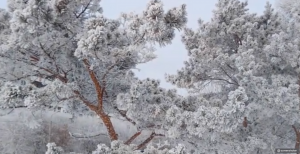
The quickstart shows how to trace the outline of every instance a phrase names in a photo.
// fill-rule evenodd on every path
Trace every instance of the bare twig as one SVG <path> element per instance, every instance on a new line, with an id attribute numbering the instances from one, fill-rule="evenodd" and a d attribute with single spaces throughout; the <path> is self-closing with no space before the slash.
<path id="1" fill-rule="evenodd" d="M 78 18 L 86 11 L 90 4 L 92 0 L 90 0 L 88 3 L 78 15 L 75 14 L 76 18 Z"/>
<path id="2" fill-rule="evenodd" d="M 232 80 L 237 86 L 239 86 L 238 82 L 231 76 L 227 73 L 223 67 L 220 67 L 223 72 L 224 72 L 226 76 Z"/>

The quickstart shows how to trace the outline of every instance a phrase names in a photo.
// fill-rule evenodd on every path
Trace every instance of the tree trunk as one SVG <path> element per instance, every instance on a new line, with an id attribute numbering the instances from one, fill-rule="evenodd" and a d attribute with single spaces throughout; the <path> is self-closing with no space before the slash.
<path id="1" fill-rule="evenodd" d="M 118 140 L 118 136 L 116 132 L 115 131 L 114 126 L 113 126 L 109 116 L 102 111 L 101 110 L 97 110 L 99 111 L 96 111 L 97 115 L 101 118 L 108 132 L 109 136 L 111 140 L 111 141 Z"/>
<path id="2" fill-rule="evenodd" d="M 74 92 L 79 98 L 89 109 L 93 111 L 100 117 L 104 124 L 108 132 L 109 138 L 110 136 L 111 141 L 116 140 L 118 140 L 118 136 L 117 133 L 116 133 L 109 116 L 104 112 L 102 108 L 98 108 L 100 107 L 94 105 L 83 97 L 80 93 L 79 91 L 74 91 Z"/>
<path id="3" fill-rule="evenodd" d="M 111 141 L 118 140 L 118 136 L 113 126 L 109 116 L 103 111 L 103 96 L 105 89 L 105 85 L 101 86 L 94 71 L 90 69 L 90 64 L 89 64 L 87 59 L 84 59 L 83 61 L 89 73 L 91 79 L 94 84 L 95 88 L 97 94 L 98 102 L 97 106 L 91 105 L 88 107 L 92 110 L 100 117 L 104 124 L 108 132 L 109 136 L 111 140 Z M 83 100 L 85 100 L 84 98 Z M 91 104 L 90 102 L 89 104 Z"/>

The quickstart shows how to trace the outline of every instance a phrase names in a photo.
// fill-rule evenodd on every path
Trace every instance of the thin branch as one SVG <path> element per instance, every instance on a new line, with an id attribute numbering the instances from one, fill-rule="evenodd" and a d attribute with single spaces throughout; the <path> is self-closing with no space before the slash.
<path id="1" fill-rule="evenodd" d="M 39 43 L 40 47 L 46 56 L 50 58 L 51 60 L 55 60 L 53 59 L 55 58 L 51 57 L 50 53 L 47 52 L 41 43 L 40 41 Z"/>
<path id="2" fill-rule="evenodd" d="M 58 66 L 56 62 L 54 57 L 51 57 L 50 53 L 48 53 L 41 43 L 40 41 L 39 43 L 40 47 L 45 55 L 50 58 L 48 59 L 51 59 L 51 62 L 52 60 L 51 65 L 52 63 L 53 62 L 54 63 L 56 70 L 56 72 L 59 72 L 60 67 Z"/>
<path id="3" fill-rule="evenodd" d="M 136 122 L 131 119 L 128 117 L 127 118 L 126 111 L 123 111 L 119 109 L 115 106 L 114 109 L 115 109 L 119 112 L 121 116 L 125 118 L 126 120 L 134 125 L 136 125 Z"/>
<path id="4" fill-rule="evenodd" d="M 238 82 L 234 79 L 232 78 L 234 77 L 232 77 L 225 71 L 223 67 L 220 67 L 223 72 L 224 72 L 227 77 L 228 77 L 233 81 L 234 81 L 237 86 L 239 86 Z"/>
<path id="5" fill-rule="evenodd" d="M 55 95 L 59 101 L 60 102 L 65 101 L 71 99 L 79 97 L 77 96 L 79 95 L 75 96 L 72 96 L 63 98 L 59 98 L 59 97 L 55 92 Z"/>
<path id="6" fill-rule="evenodd" d="M 37 65 L 23 60 L 21 59 L 14 59 L 10 57 L 6 56 L 2 54 L 0 54 L 0 56 L 6 58 L 20 62 L 22 62 L 28 65 L 39 68 L 40 69 L 45 71 L 46 72 L 50 73 L 50 74 L 55 76 L 56 78 L 65 83 L 67 83 L 67 79 L 64 77 L 63 77 L 57 73 L 53 71 L 50 69 L 43 67 Z"/>
<path id="7" fill-rule="evenodd" d="M 143 142 L 139 145 L 138 144 L 137 150 L 139 150 L 145 147 L 155 136 L 155 132 L 151 132 L 153 133 Z"/>
<path id="8" fill-rule="evenodd" d="M 5 80 L 8 81 L 18 81 L 22 79 L 34 76 L 38 76 L 40 74 L 32 74 L 20 76 L 19 77 L 11 73 L 6 72 L 2 73 L 5 74 L 7 77 L 7 74 L 9 74 L 15 78 L 13 79 L 8 79 L 5 77 L 1 77 L 0 75 L 0 78 Z"/>
<path id="9" fill-rule="evenodd" d="M 156 136 L 165 136 L 162 134 L 157 134 L 154 132 L 152 132 L 150 136 L 143 142 L 139 145 L 138 146 L 136 150 L 139 150 L 143 148 Z"/>
<path id="10" fill-rule="evenodd" d="M 226 67 L 227 65 L 230 69 L 234 70 L 234 68 L 227 63 L 226 62 Z"/>
<path id="11" fill-rule="evenodd" d="M 24 108 L 27 108 L 27 106 L 21 105 L 19 106 L 5 107 L 5 109 L 11 108 L 10 109 Z"/>
<path id="12" fill-rule="evenodd" d="M 208 82 L 201 85 L 203 87 L 201 88 L 194 88 L 197 89 L 197 91 L 201 91 L 202 90 L 209 85 L 212 81 L 208 81 Z"/>
<path id="13" fill-rule="evenodd" d="M 114 106 L 114 109 L 118 111 L 120 115 L 126 119 L 126 120 L 134 125 L 136 125 L 136 122 L 131 119 L 126 115 L 126 111 L 123 111 L 117 108 L 117 106 Z M 108 97 L 109 97 L 106 91 L 107 90 L 103 90 L 103 91 L 107 98 Z"/>
<path id="14" fill-rule="evenodd" d="M 76 18 L 78 18 L 86 11 L 90 4 L 92 0 L 90 0 L 88 3 L 81 12 L 77 15 L 76 14 Z"/>
<path id="15" fill-rule="evenodd" d="M 236 84 L 229 81 L 225 79 L 219 78 L 209 78 L 209 80 L 215 80 L 224 81 L 228 83 L 228 84 L 232 84 L 236 85 Z"/>
<path id="16" fill-rule="evenodd" d="M 136 133 L 125 142 L 124 143 L 124 144 L 129 145 L 131 142 L 132 144 L 132 141 L 138 137 L 141 133 L 141 131 L 140 131 Z"/>
<path id="17" fill-rule="evenodd" d="M 94 105 L 82 96 L 79 91 L 75 90 L 73 91 L 84 104 L 91 109 L 91 110 L 96 112 L 97 110 L 97 106 Z"/>
<path id="18" fill-rule="evenodd" d="M 72 32 L 72 31 L 67 28 L 66 28 L 70 33 L 74 34 L 71 38 L 66 41 L 64 41 L 66 42 L 56 47 L 56 49 L 58 49 L 64 46 L 70 42 L 71 41 L 73 41 L 71 40 L 77 36 Z M 55 45 L 59 45 L 57 44 L 53 44 L 48 48 L 51 49 L 55 50 L 53 46 Z M 54 55 L 60 50 L 57 50 L 53 52 L 53 56 Z"/>
<path id="19" fill-rule="evenodd" d="M 95 135 L 87 136 L 78 136 L 70 132 L 69 131 L 70 136 L 75 138 L 79 138 L 83 139 L 96 137 L 101 136 L 107 136 L 107 134 L 104 134 L 100 133 Z"/>
<path id="20" fill-rule="evenodd" d="M 113 70 L 114 66 L 116 66 L 118 62 L 118 59 L 117 62 L 109 67 L 104 74 L 102 78 L 102 82 L 104 82 L 106 78 L 106 77 L 111 70 L 112 68 Z"/>
<path id="21" fill-rule="evenodd" d="M 13 112 L 14 108 L 13 107 L 10 111 L 4 114 L 1 114 L 0 116 L 5 116 Z"/>
<path id="22" fill-rule="evenodd" d="M 145 31 L 142 36 L 140 36 L 142 37 L 138 39 L 133 43 L 135 44 L 139 43 L 137 42 L 143 39 L 146 33 Z"/>
<path id="23" fill-rule="evenodd" d="M 189 143 L 195 147 L 198 148 L 197 144 L 190 141 L 187 142 Z"/>

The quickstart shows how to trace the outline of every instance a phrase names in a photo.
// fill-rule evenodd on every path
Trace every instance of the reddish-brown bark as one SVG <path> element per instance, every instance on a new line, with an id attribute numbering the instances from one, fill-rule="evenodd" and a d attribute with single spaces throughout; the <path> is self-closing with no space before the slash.
<path id="1" fill-rule="evenodd" d="M 99 110 L 96 112 L 97 114 L 102 120 L 108 132 L 109 136 L 112 141 L 114 140 L 118 140 L 118 135 L 115 130 L 113 125 L 112 124 L 112 123 L 109 116 L 102 111 L 103 110 Z"/>
<path id="2" fill-rule="evenodd" d="M 92 104 L 81 96 L 79 92 L 77 91 L 74 92 L 77 93 L 77 94 L 85 104 L 86 105 L 100 117 L 104 124 L 108 132 L 109 136 L 112 141 L 118 139 L 118 136 L 113 126 L 110 118 L 103 110 L 103 96 L 105 89 L 105 87 L 101 87 L 101 86 L 97 78 L 95 73 L 90 69 L 90 66 L 86 58 L 83 61 L 85 65 L 94 84 L 96 90 L 98 102 L 97 106 L 96 106 Z"/>
<path id="3" fill-rule="evenodd" d="M 97 78 L 95 73 L 90 69 L 90 66 L 87 60 L 85 58 L 83 61 L 85 65 L 88 70 L 90 76 L 93 82 L 97 93 L 98 105 L 97 105 L 99 109 L 102 109 L 103 107 L 103 95 L 102 90 L 103 90 Z"/>
<path id="4" fill-rule="evenodd" d="M 127 145 L 131 143 L 132 143 L 132 141 L 138 137 L 141 133 L 141 131 L 140 131 L 136 133 L 132 136 L 132 137 L 125 142 L 123 143 Z"/>

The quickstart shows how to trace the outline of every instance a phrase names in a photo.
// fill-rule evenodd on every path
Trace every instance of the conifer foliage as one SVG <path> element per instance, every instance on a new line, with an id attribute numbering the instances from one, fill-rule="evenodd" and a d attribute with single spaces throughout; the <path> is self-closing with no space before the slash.
<path id="1" fill-rule="evenodd" d="M 219 0 L 209 22 L 199 21 L 199 28 L 195 30 L 186 27 L 187 14 L 185 5 L 165 11 L 161 0 L 150 0 L 142 14 L 124 13 L 117 19 L 108 19 L 103 15 L 100 0 L 8 0 L 8 11 L 0 9 L 0 90 L 1 108 L 23 108 L 62 111 L 76 115 L 90 115 L 99 117 L 105 126 L 111 144 L 107 145 L 100 143 L 93 154 L 129 153 L 168 154 L 200 153 L 237 154 L 245 153 L 272 154 L 276 147 L 294 147 L 298 150 L 300 145 L 299 120 L 300 48 L 300 31 L 299 4 L 292 0 L 288 0 L 280 4 L 277 13 L 270 3 L 266 3 L 264 12 L 260 15 L 248 12 L 247 3 L 236 0 Z M 166 80 L 180 88 L 189 89 L 189 95 L 184 97 L 177 94 L 176 90 L 161 88 L 159 80 L 149 79 L 141 80 L 136 78 L 132 70 L 139 64 L 146 63 L 154 59 L 154 44 L 162 46 L 171 44 L 177 30 L 183 29 L 182 40 L 190 57 L 176 74 L 166 75 Z M 122 142 L 111 118 L 120 118 L 137 128 L 137 132 Z M 47 154 L 61 154 L 65 151 L 54 143 L 49 143 Z M 211 93 L 202 93 L 201 89 L 210 83 L 219 89 Z M 138 144 L 132 144 L 146 132 L 150 134 Z"/>
<path id="2" fill-rule="evenodd" d="M 174 30 L 181 29 L 187 23 L 185 5 L 165 11 L 160 0 L 151 0 L 142 14 L 125 13 L 117 20 L 107 18 L 103 16 L 99 0 L 8 0 L 8 12 L 1 10 L 1 49 L 0 54 L 2 67 L 1 72 L 1 97 L 4 101 L 0 104 L 2 108 L 14 108 L 27 107 L 25 108 L 60 110 L 74 114 L 97 114 L 106 127 L 109 137 L 113 141 L 118 139 L 118 135 L 114 128 L 109 115 L 113 113 L 126 117 L 123 111 L 118 109 L 115 102 L 118 94 L 126 92 L 130 90 L 131 83 L 137 80 L 131 70 L 138 64 L 147 62 L 155 58 L 153 43 L 164 45 L 170 44 L 175 34 Z"/>
<path id="3" fill-rule="evenodd" d="M 206 129 L 202 130 L 200 134 L 211 134 L 202 138 L 205 141 L 211 140 L 212 142 L 201 142 L 201 146 L 208 151 L 212 150 L 218 153 L 272 153 L 275 147 L 293 147 L 298 141 L 299 135 L 298 131 L 299 119 L 299 30 L 299 10 L 296 15 L 297 9 L 292 9 L 290 20 L 286 20 L 283 15 L 275 12 L 270 3 L 266 4 L 265 9 L 262 15 L 258 15 L 250 13 L 247 8 L 247 2 L 241 2 L 237 0 L 220 0 L 217 4 L 211 21 L 207 22 L 199 21 L 199 27 L 196 31 L 185 27 L 182 37 L 182 41 L 185 45 L 189 55 L 189 60 L 185 62 L 185 66 L 174 75 L 167 75 L 166 80 L 179 87 L 189 88 L 191 94 L 201 95 L 208 103 L 205 108 L 198 106 L 202 110 L 202 114 L 197 114 L 197 120 L 206 121 L 206 124 L 200 124 L 198 128 L 205 125 Z M 216 85 L 219 89 L 212 94 L 201 94 L 201 89 L 209 83 Z M 295 148 L 300 149 L 297 143 Z"/>

